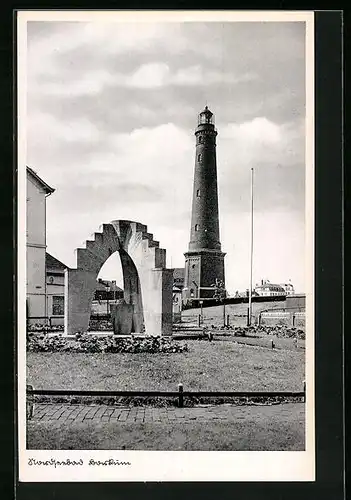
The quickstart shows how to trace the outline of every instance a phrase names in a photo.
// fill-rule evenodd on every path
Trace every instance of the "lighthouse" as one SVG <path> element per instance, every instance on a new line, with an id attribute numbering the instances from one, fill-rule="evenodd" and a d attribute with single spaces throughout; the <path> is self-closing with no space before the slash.
<path id="1" fill-rule="evenodd" d="M 192 299 L 205 300 L 214 297 L 214 284 L 219 280 L 225 283 L 224 262 L 225 253 L 221 251 L 219 228 L 219 219 L 216 154 L 216 139 L 217 133 L 214 122 L 214 116 L 207 106 L 198 116 L 198 124 L 195 131 L 196 144 L 191 223 L 189 248 L 185 254 L 185 269 L 183 299 Z"/>

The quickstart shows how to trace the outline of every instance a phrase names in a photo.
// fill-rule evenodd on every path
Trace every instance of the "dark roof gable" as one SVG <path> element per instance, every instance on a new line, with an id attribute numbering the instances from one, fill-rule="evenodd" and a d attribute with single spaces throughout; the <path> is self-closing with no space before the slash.
<path id="1" fill-rule="evenodd" d="M 56 269 L 63 270 L 67 268 L 67 266 L 57 259 L 50 254 L 48 253 L 46 253 L 46 269 Z"/>
<path id="2" fill-rule="evenodd" d="M 124 292 L 123 291 L 118 285 L 117 286 L 115 281 L 105 280 L 99 278 L 97 281 L 96 290 L 99 291 L 106 291 L 106 287 L 108 286 L 110 287 L 110 291 L 120 292 Z"/>

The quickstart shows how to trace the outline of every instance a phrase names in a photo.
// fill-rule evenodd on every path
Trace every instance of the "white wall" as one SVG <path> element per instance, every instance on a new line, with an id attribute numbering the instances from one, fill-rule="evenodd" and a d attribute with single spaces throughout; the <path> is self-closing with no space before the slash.
<path id="1" fill-rule="evenodd" d="M 45 193 L 42 187 L 28 174 L 27 177 L 27 244 L 46 245 L 45 218 L 46 217 L 45 210 L 45 206 L 46 202 L 45 197 Z"/>
<path id="2" fill-rule="evenodd" d="M 45 266 L 46 239 L 45 222 L 45 192 L 35 180 L 27 173 L 27 291 L 28 313 L 28 317 L 42 317 L 47 315 L 46 306 L 46 289 Z"/>

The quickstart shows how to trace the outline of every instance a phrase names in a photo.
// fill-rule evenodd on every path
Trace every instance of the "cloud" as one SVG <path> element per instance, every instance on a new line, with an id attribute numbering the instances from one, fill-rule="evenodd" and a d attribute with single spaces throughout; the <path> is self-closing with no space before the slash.
<path id="1" fill-rule="evenodd" d="M 254 168 L 255 200 L 255 209 L 259 212 L 286 212 L 290 210 L 303 212 L 305 204 L 305 172 L 303 123 L 295 124 L 288 123 L 280 124 L 272 122 L 265 117 L 257 117 L 248 122 L 238 123 L 230 123 L 226 126 L 218 127 L 219 132 L 217 144 L 218 175 L 222 209 L 226 212 L 239 213 L 250 212 L 250 170 Z"/>
<path id="2" fill-rule="evenodd" d="M 168 65 L 163 63 L 153 63 L 140 66 L 131 76 L 125 79 L 125 85 L 133 87 L 148 88 L 161 87 L 168 83 L 170 78 L 170 71 Z"/>
<path id="3" fill-rule="evenodd" d="M 229 72 L 214 70 L 209 70 L 199 65 L 183 68 L 174 74 L 173 83 L 177 85 L 192 85 L 197 86 L 219 84 L 235 84 L 242 83 L 256 79 L 257 75 L 250 73 L 245 73 L 239 76 Z"/>
<path id="4" fill-rule="evenodd" d="M 34 23 L 28 24 L 28 113 L 36 113 L 38 109 L 63 120 L 87 118 L 101 129 L 128 132 L 136 128 L 155 126 L 170 122 L 191 130 L 197 114 L 207 101 L 222 123 L 242 123 L 261 116 L 279 124 L 304 117 L 304 42 L 303 23 L 117 23 L 52 22 Z"/>
<path id="5" fill-rule="evenodd" d="M 76 142 L 80 143 L 89 142 L 97 142 L 101 138 L 100 133 L 93 123 L 86 118 L 82 118 L 74 120 L 69 120 L 64 123 L 56 119 L 52 115 L 41 112 L 31 116 L 29 120 L 28 135 L 29 142 L 33 144 L 37 142 L 47 141 L 51 139 L 52 142 Z M 40 138 L 38 133 L 39 129 L 41 133 Z"/>
<path id="6" fill-rule="evenodd" d="M 149 63 L 141 66 L 129 77 L 126 78 L 124 82 L 126 86 L 145 88 L 161 87 L 169 85 L 190 86 L 201 86 L 212 85 L 217 83 L 224 84 L 234 84 L 248 81 L 256 78 L 256 75 L 248 73 L 240 76 L 235 76 L 234 74 L 217 71 L 209 70 L 199 65 L 189 66 L 191 67 L 181 68 L 176 71 L 172 72 L 167 64 L 163 63 Z"/>
<path id="7" fill-rule="evenodd" d="M 96 62 L 94 55 L 97 49 L 102 55 L 102 63 L 108 58 L 131 53 L 147 53 L 154 46 L 161 46 L 171 52 L 182 52 L 186 47 L 186 40 L 182 33 L 182 25 L 178 23 L 165 24 L 144 22 L 136 23 L 115 22 L 95 22 L 91 23 L 79 22 L 46 23 L 28 22 L 28 39 L 29 45 L 28 56 L 31 62 L 29 69 L 29 75 L 34 73 L 46 76 L 64 69 L 62 62 L 71 66 L 74 62 L 85 63 L 90 61 L 80 61 L 81 51 L 87 55 L 91 52 L 93 61 Z M 43 28 L 43 24 L 51 24 L 53 29 Z"/>
<path id="8" fill-rule="evenodd" d="M 29 113 L 27 120 L 27 164 L 34 165 L 40 170 L 48 170 L 47 175 L 55 182 L 60 181 L 68 171 L 72 175 L 75 170 L 76 163 L 79 161 L 78 169 L 81 174 L 84 169 L 84 164 L 92 155 L 96 154 L 99 148 L 104 148 L 104 137 L 100 130 L 86 117 L 81 116 L 63 121 L 58 119 L 53 115 L 40 110 L 35 113 Z"/>
<path id="9" fill-rule="evenodd" d="M 99 94 L 103 91 L 104 87 L 111 83 L 111 76 L 108 72 L 100 71 L 86 74 L 75 80 L 70 80 L 63 77 L 65 76 L 58 74 L 53 80 L 55 81 L 42 82 L 39 87 L 34 86 L 34 91 L 39 92 L 39 91 L 49 96 L 59 96 L 62 98 L 67 97 L 71 98 L 77 96 L 95 96 Z"/>
<path id="10" fill-rule="evenodd" d="M 270 121 L 264 117 L 255 117 L 252 121 L 239 124 L 240 125 L 234 124 L 229 125 L 223 130 L 222 135 L 226 138 L 233 136 L 237 136 L 239 140 L 246 140 L 253 145 L 257 144 L 262 145 L 278 144 L 282 138 L 281 129 L 278 125 Z"/>
<path id="11" fill-rule="evenodd" d="M 220 133 L 219 138 L 220 144 L 231 142 L 232 148 L 231 158 L 236 159 L 239 164 L 254 166 L 256 162 L 263 163 L 275 162 L 287 165 L 299 161 L 304 162 L 303 146 L 304 128 L 304 123 L 289 123 L 279 124 L 272 121 L 265 117 L 256 117 L 251 120 L 241 123 L 230 123 L 222 127 L 218 126 Z M 226 164 L 230 159 L 228 156 L 223 159 Z M 225 152 L 225 146 L 221 149 Z"/>
<path id="12" fill-rule="evenodd" d="M 100 70 L 81 75 L 75 80 L 70 80 L 65 78 L 61 75 L 57 74 L 53 81 L 43 81 L 40 86 L 40 92 L 52 96 L 69 97 L 89 95 L 98 95 L 103 91 L 105 87 L 123 87 L 130 88 L 151 89 L 169 86 L 203 86 L 212 85 L 217 83 L 224 84 L 236 84 L 253 80 L 257 76 L 248 73 L 240 76 L 236 76 L 230 73 L 207 70 L 199 65 L 183 68 L 173 72 L 166 63 L 160 62 L 152 62 L 154 63 L 143 64 L 130 74 L 125 74 L 119 73 L 113 74 L 109 72 Z"/>

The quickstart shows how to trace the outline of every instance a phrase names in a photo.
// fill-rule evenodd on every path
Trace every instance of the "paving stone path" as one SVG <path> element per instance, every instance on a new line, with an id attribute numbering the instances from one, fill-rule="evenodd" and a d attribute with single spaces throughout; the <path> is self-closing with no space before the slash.
<path id="1" fill-rule="evenodd" d="M 106 405 L 60 404 L 47 404 L 41 403 L 34 406 L 33 421 L 53 421 L 69 423 L 78 422 L 92 422 L 99 423 L 108 422 L 143 423 L 172 422 L 191 423 L 195 421 L 208 422 L 217 420 L 230 421 L 243 420 L 260 416 L 274 417 L 276 416 L 283 420 L 291 420 L 292 416 L 298 421 L 304 422 L 305 405 L 301 403 L 288 403 L 273 405 L 251 405 L 239 406 L 228 404 L 205 406 L 200 406 L 192 408 L 180 408 L 172 407 L 158 408 L 149 406 L 137 407 L 110 406 Z"/>

